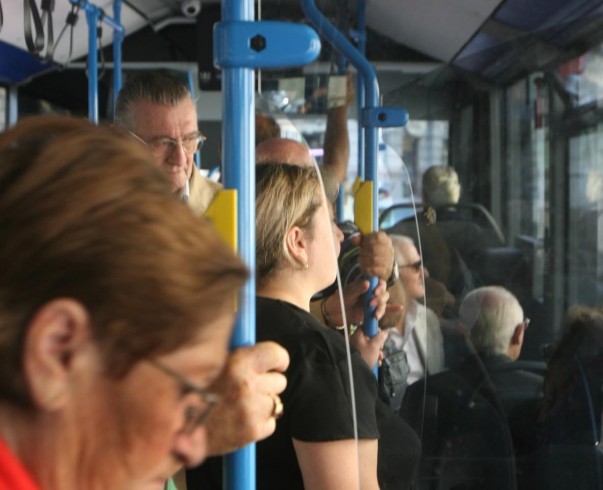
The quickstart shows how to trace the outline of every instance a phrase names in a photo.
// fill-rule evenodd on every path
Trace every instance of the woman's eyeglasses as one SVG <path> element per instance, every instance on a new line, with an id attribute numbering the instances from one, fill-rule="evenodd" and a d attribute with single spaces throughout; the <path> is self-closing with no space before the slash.
<path id="1" fill-rule="evenodd" d="M 411 264 L 404 265 L 400 265 L 398 266 L 400 270 L 406 268 L 410 268 L 414 270 L 415 272 L 419 272 L 421 270 L 422 266 L 422 261 L 420 260 L 417 261 Z"/>
<path id="2" fill-rule="evenodd" d="M 186 434 L 190 434 L 201 425 L 204 423 L 212 409 L 219 399 L 219 395 L 207 391 L 196 386 L 182 375 L 159 362 L 154 360 L 148 360 L 150 364 L 175 380 L 181 386 L 181 392 L 183 397 L 191 394 L 196 394 L 199 399 L 199 405 L 190 405 L 185 408 L 184 421 L 182 431 Z"/>

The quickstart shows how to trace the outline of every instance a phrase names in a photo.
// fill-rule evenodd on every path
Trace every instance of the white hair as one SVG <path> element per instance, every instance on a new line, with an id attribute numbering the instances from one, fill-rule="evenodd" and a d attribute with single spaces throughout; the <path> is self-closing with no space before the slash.
<path id="1" fill-rule="evenodd" d="M 403 256 L 402 247 L 416 247 L 413 239 L 407 236 L 403 235 L 392 234 L 388 236 L 390 236 L 392 243 L 394 247 L 394 251 L 396 262 L 400 265 L 404 264 L 407 258 Z"/>
<path id="2" fill-rule="evenodd" d="M 475 289 L 467 294 L 460 305 L 459 314 L 461 321 L 470 331 L 471 339 L 477 351 L 486 354 L 507 354 L 515 328 L 523 321 L 523 311 L 516 297 L 503 287 L 495 286 L 488 286 Z"/>

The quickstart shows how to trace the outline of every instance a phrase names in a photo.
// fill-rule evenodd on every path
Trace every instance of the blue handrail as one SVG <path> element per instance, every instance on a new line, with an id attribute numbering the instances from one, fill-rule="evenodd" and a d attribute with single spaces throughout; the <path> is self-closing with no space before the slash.
<path id="1" fill-rule="evenodd" d="M 222 4 L 222 19 L 214 28 L 214 64 L 222 69 L 222 97 L 223 105 L 222 156 L 225 188 L 238 189 L 237 210 L 238 252 L 253 274 L 242 290 L 239 303 L 239 313 L 230 347 L 238 347 L 253 344 L 255 340 L 255 168 L 255 121 L 254 68 L 267 67 L 295 66 L 311 62 L 319 55 L 320 41 L 316 32 L 307 26 L 266 21 L 253 22 L 253 0 L 224 0 Z M 251 444 L 225 457 L 224 488 L 228 490 L 254 490 L 256 482 L 255 445 Z M 286 34 L 287 44 L 281 41 Z"/>
<path id="2" fill-rule="evenodd" d="M 115 19 L 107 15 L 98 7 L 90 3 L 86 0 L 69 0 L 73 5 L 77 5 L 85 10 L 88 28 L 88 115 L 90 120 L 97 123 L 99 118 L 98 111 L 98 72 L 97 59 L 98 55 L 97 36 L 97 27 L 99 20 L 110 27 L 114 30 L 114 43 L 117 42 L 113 47 L 114 59 L 114 69 L 113 73 L 114 87 L 114 97 L 116 97 L 121 87 L 121 46 L 123 38 L 125 34 L 125 30 L 120 23 L 121 7 L 121 0 L 114 0 L 114 7 Z"/>
<path id="3" fill-rule="evenodd" d="M 373 68 L 363 55 L 348 40 L 342 33 L 337 30 L 317 8 L 313 0 L 301 0 L 302 9 L 313 27 L 331 44 L 351 62 L 356 68 L 363 81 L 364 90 L 358 90 L 359 93 L 366 92 L 366 109 L 374 109 L 378 107 L 379 101 L 379 89 L 376 74 Z M 372 220 L 373 230 L 378 231 L 378 187 L 377 164 L 377 127 L 368 125 L 364 129 L 365 141 L 365 169 L 364 176 L 366 180 L 372 181 L 374 190 L 372 198 L 373 205 Z M 372 337 L 378 333 L 378 323 L 374 318 L 372 309 L 367 309 L 363 326 L 365 333 Z M 371 285 L 366 297 L 371 297 L 378 283 L 377 278 L 369 278 Z"/>
<path id="4" fill-rule="evenodd" d="M 99 118 L 98 107 L 98 84 L 97 47 L 97 27 L 99 16 L 99 9 L 88 4 L 82 4 L 87 6 L 86 11 L 86 18 L 88 26 L 88 61 L 87 65 L 88 79 L 88 116 L 91 121 L 98 123 Z"/>
<path id="5" fill-rule="evenodd" d="M 357 5 L 358 10 L 357 17 L 357 39 L 358 51 L 365 56 L 366 50 L 366 2 L 363 0 L 358 0 Z M 365 179 L 365 152 L 364 129 L 360 123 L 358 126 L 358 178 Z M 357 82 L 357 104 L 358 114 L 365 103 L 365 88 L 362 74 L 358 73 L 356 78 Z"/>
<path id="6" fill-rule="evenodd" d="M 121 12 L 122 0 L 114 0 L 113 8 L 114 16 L 114 20 L 117 25 L 121 26 L 121 29 L 113 29 L 113 59 L 114 63 L 113 72 L 113 107 L 115 107 L 115 103 L 122 85 L 122 45 L 125 34 L 125 30 L 121 24 Z"/>

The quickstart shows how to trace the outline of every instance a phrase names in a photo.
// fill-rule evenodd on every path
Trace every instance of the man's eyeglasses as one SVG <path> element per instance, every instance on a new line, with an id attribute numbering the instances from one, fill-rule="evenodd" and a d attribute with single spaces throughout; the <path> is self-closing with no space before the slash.
<path id="1" fill-rule="evenodd" d="M 150 140 L 146 140 L 142 138 L 135 133 L 131 131 L 129 133 L 149 147 L 155 156 L 163 158 L 169 158 L 180 144 L 185 153 L 189 156 L 200 150 L 207 138 L 202 133 L 198 132 L 192 134 L 179 141 L 171 138 L 165 137 L 154 138 Z"/>
<path id="2" fill-rule="evenodd" d="M 422 262 L 423 261 L 419 260 L 415 262 L 410 264 L 404 265 L 398 265 L 399 269 L 409 268 L 414 269 L 412 270 L 419 273 L 422 267 Z"/>
<path id="3" fill-rule="evenodd" d="M 170 368 L 154 360 L 148 360 L 150 364 L 177 381 L 180 386 L 182 398 L 191 394 L 196 394 L 199 399 L 199 405 L 190 405 L 185 408 L 184 422 L 182 430 L 187 435 L 193 433 L 198 427 L 204 423 L 212 409 L 219 399 L 219 395 L 209 392 L 204 389 L 197 387 L 183 376 Z"/>

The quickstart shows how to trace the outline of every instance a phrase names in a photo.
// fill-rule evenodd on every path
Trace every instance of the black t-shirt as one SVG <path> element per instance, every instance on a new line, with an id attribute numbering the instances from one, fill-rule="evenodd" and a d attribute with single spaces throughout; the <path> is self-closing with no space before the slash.
<path id="1" fill-rule="evenodd" d="M 289 353 L 290 363 L 286 373 L 288 385 L 281 397 L 284 404 L 284 415 L 278 420 L 275 434 L 257 444 L 257 462 L 258 490 L 273 489 L 303 489 L 303 483 L 292 442 L 292 438 L 308 442 L 318 442 L 353 439 L 352 407 L 347 364 L 345 342 L 340 334 L 323 326 L 309 313 L 287 302 L 257 297 L 257 341 L 272 340 L 282 345 Z M 375 411 L 376 381 L 372 372 L 356 351 L 352 351 L 352 359 L 358 427 L 358 438 L 363 439 L 377 439 L 378 433 Z"/>

